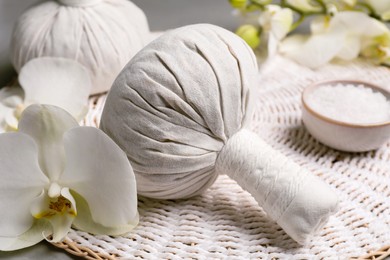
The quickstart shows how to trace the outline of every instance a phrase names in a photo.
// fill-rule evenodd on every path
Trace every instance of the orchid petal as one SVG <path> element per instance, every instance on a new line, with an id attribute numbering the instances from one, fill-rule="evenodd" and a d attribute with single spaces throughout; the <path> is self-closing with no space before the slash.
<path id="1" fill-rule="evenodd" d="M 334 58 L 340 51 L 343 46 L 343 42 L 345 37 L 344 33 L 334 32 L 333 33 L 317 34 L 312 36 L 298 48 L 294 48 L 298 42 L 302 42 L 303 37 L 298 37 L 292 38 L 283 42 L 284 47 L 281 48 L 281 52 L 282 52 L 288 57 L 305 66 L 312 68 L 316 68 L 320 66 L 325 64 Z"/>
<path id="2" fill-rule="evenodd" d="M 292 10 L 287 8 L 283 8 L 283 9 L 276 13 L 275 14 L 271 19 L 271 33 L 275 35 L 276 39 L 280 40 L 284 38 L 290 30 L 293 22 L 293 14 Z"/>
<path id="3" fill-rule="evenodd" d="M 62 241 L 66 236 L 70 230 L 75 217 L 69 214 L 64 214 L 63 216 L 59 215 L 57 215 L 53 216 L 50 220 L 53 230 L 53 238 L 47 241 L 57 243 Z"/>
<path id="4" fill-rule="evenodd" d="M 74 227 L 94 234 L 120 235 L 127 233 L 134 229 L 137 225 L 139 221 L 139 217 L 138 214 L 133 218 L 125 225 L 120 226 L 118 225 L 111 227 L 104 226 L 93 221 L 91 221 L 93 218 L 89 207 L 87 201 L 83 197 L 76 193 L 77 192 L 72 191 L 72 194 L 76 201 L 77 205 L 77 216 L 74 221 L 73 224 Z"/>
<path id="5" fill-rule="evenodd" d="M 70 192 L 69 188 L 62 188 L 61 191 L 61 196 L 62 196 L 67 199 L 70 203 L 71 207 L 70 208 L 69 213 L 75 216 L 77 215 L 76 204 L 76 202 L 74 198 Z"/>
<path id="6" fill-rule="evenodd" d="M 293 14 L 291 10 L 286 8 L 282 8 L 276 5 L 267 5 L 265 9 L 261 14 L 259 18 L 259 22 L 263 30 L 268 38 L 268 56 L 271 57 L 276 53 L 279 47 L 280 40 L 284 38 L 290 30 L 293 20 Z"/>
<path id="7" fill-rule="evenodd" d="M 10 117 L 14 116 L 14 109 L 4 106 L 0 103 L 0 133 L 8 132 L 9 130 L 9 125 Z M 17 123 L 16 121 L 16 127 L 17 125 L 18 121 Z"/>
<path id="8" fill-rule="evenodd" d="M 43 214 L 42 212 L 46 211 L 48 208 L 50 201 L 46 194 L 44 190 L 43 189 L 39 196 L 35 197 L 35 198 L 31 204 L 30 209 L 31 215 L 36 219 L 41 219 Z"/>
<path id="9" fill-rule="evenodd" d="M 389 10 L 381 14 L 381 19 L 383 19 L 385 21 L 389 21 L 390 19 L 390 8 Z"/>
<path id="10" fill-rule="evenodd" d="M 19 105 L 23 104 L 23 98 L 20 96 L 18 96 L 14 95 L 16 96 L 11 96 L 5 99 L 1 100 L 1 103 L 6 106 L 11 108 L 15 108 Z"/>
<path id="11" fill-rule="evenodd" d="M 329 16 L 325 16 L 321 15 L 316 17 L 311 21 L 310 26 L 310 30 L 312 34 L 316 34 L 325 33 L 329 27 L 331 18 Z"/>
<path id="12" fill-rule="evenodd" d="M 281 7 L 276 5 L 268 5 L 265 10 L 266 11 L 261 12 L 257 19 L 263 30 L 267 32 L 270 31 L 271 27 L 271 20 L 273 15 L 277 12 L 281 10 Z"/>
<path id="13" fill-rule="evenodd" d="M 17 86 L 12 86 L 14 87 L 5 87 L 1 89 L 0 90 L 0 103 L 2 103 L 6 105 L 6 106 L 15 107 L 21 103 L 18 101 L 22 101 L 24 98 L 24 94 L 23 89 Z M 19 99 L 15 102 L 15 98 Z"/>
<path id="14" fill-rule="evenodd" d="M 76 215 L 75 201 L 70 193 L 68 188 L 63 188 L 57 198 L 51 198 L 44 192 L 33 201 L 31 208 L 31 214 L 37 219 L 46 219 L 51 225 L 50 234 L 54 235 L 50 242 L 60 242 L 66 236 L 70 229 L 73 221 Z M 49 234 L 43 234 L 47 237 Z"/>
<path id="15" fill-rule="evenodd" d="M 44 239 L 44 235 L 51 235 L 51 230 L 50 223 L 44 219 L 34 220 L 32 226 L 29 230 L 17 237 L 0 237 L 0 251 L 11 251 L 20 249 L 28 247 L 34 245 L 38 243 Z"/>
<path id="16" fill-rule="evenodd" d="M 38 104 L 45 104 L 54 105 L 63 108 L 78 120 L 81 120 L 85 115 L 85 108 L 92 86 L 88 71 L 81 65 L 75 61 L 62 58 L 42 57 L 31 60 L 22 67 L 19 76 L 19 81 L 25 92 L 25 105 Z"/>
<path id="17" fill-rule="evenodd" d="M 277 52 L 279 47 L 279 43 L 280 43 L 278 39 L 276 39 L 276 38 L 273 34 L 269 34 L 268 37 L 268 42 L 267 46 L 268 52 L 268 58 L 270 58 L 274 56 Z"/>
<path id="18" fill-rule="evenodd" d="M 306 42 L 309 38 L 309 35 L 295 34 L 284 39 L 281 44 L 280 48 L 280 52 L 283 53 L 288 53 L 297 51 L 302 45 L 306 43 Z"/>
<path id="19" fill-rule="evenodd" d="M 39 163 L 42 170 L 53 182 L 57 181 L 60 175 L 63 171 L 65 167 L 65 152 L 63 144 L 63 134 L 68 130 L 78 125 L 74 118 L 64 110 L 54 106 L 38 105 L 30 105 L 23 113 L 19 125 L 19 131 L 27 134 L 33 138 L 39 147 L 39 154 L 38 152 Z"/>
<path id="20" fill-rule="evenodd" d="M 0 103 L 8 107 L 12 108 L 16 108 L 18 105 L 23 103 L 24 95 L 23 89 L 17 86 L 13 86 L 15 87 L 5 87 L 0 90 Z"/>
<path id="21" fill-rule="evenodd" d="M 381 0 L 366 0 L 371 7 L 379 14 L 381 15 L 386 12 L 390 10 L 390 3 L 389 1 Z"/>
<path id="22" fill-rule="evenodd" d="M 359 38 L 360 37 L 352 36 L 348 36 L 350 37 L 346 37 L 345 42 L 342 48 L 337 55 L 337 57 L 342 59 L 345 60 L 351 60 L 356 58 L 360 55 L 359 54 L 361 47 L 361 42 Z"/>
<path id="23" fill-rule="evenodd" d="M 17 131 L 18 127 L 18 122 L 19 122 L 17 118 L 15 117 L 14 110 L 9 110 L 11 111 L 7 111 L 5 115 L 5 131 L 9 132 L 12 131 Z"/>
<path id="24" fill-rule="evenodd" d="M 137 197 L 135 177 L 131 166 L 125 153 L 105 134 L 101 130 L 90 127 L 76 127 L 65 133 L 64 140 L 67 162 L 66 168 L 62 176 L 60 185 L 64 187 L 68 187 L 77 193 L 87 201 L 92 217 L 91 221 L 106 227 L 110 227 L 133 226 L 135 221 L 138 217 L 137 206 Z M 83 229 L 88 227 L 80 226 Z M 77 223 L 86 223 L 81 221 Z"/>
<path id="25" fill-rule="evenodd" d="M 37 155 L 38 149 L 32 138 L 22 133 L 5 133 L 0 136 L 0 171 L 2 175 L 2 179 L 0 183 L 0 207 L 2 210 L 0 217 L 0 235 L 3 237 L 16 237 L 30 229 L 33 223 L 33 218 L 30 212 L 30 206 L 34 198 L 38 196 L 49 181 L 47 177 L 42 173 L 38 164 L 38 157 Z"/>
<path id="26" fill-rule="evenodd" d="M 375 19 L 370 17 L 366 14 L 361 12 L 345 11 L 344 12 L 340 12 L 335 15 L 330 21 L 329 30 L 340 30 L 340 26 L 341 27 L 350 34 L 371 37 L 380 35 L 389 31 L 387 27 L 381 22 Z"/>

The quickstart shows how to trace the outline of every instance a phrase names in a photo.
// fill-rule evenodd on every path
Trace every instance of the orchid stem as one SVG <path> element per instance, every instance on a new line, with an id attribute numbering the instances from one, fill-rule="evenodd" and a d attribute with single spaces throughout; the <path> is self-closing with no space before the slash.
<path id="1" fill-rule="evenodd" d="M 306 17 L 308 16 L 322 14 L 326 14 L 326 7 L 321 0 L 315 0 L 321 2 L 322 4 L 323 9 L 320 11 L 315 11 L 305 12 L 287 3 L 286 0 L 281 0 L 280 5 L 280 6 L 284 8 L 288 8 L 295 12 L 299 15 L 302 16 L 302 15 Z"/>
<path id="2" fill-rule="evenodd" d="M 255 6 L 261 10 L 263 11 L 265 9 L 264 5 L 261 4 L 255 1 L 251 0 L 250 3 L 251 1 L 250 5 L 247 6 L 247 10 L 250 10 L 251 8 L 251 7 Z"/>
<path id="3" fill-rule="evenodd" d="M 376 20 L 382 21 L 381 17 L 376 13 L 372 6 L 366 3 L 359 2 L 355 5 L 358 6 L 359 6 L 365 9 L 369 12 L 368 15 L 373 18 L 378 19 Z"/>
<path id="4" fill-rule="evenodd" d="M 306 16 L 307 15 L 305 15 L 301 13 L 302 14 L 298 14 L 300 15 L 299 19 L 292 24 L 290 30 L 290 32 L 293 31 L 305 20 Z"/>
<path id="5" fill-rule="evenodd" d="M 321 0 L 314 0 L 315 2 L 321 6 L 323 14 L 324 13 L 328 12 L 327 11 L 327 8 L 325 3 Z"/>
<path id="6" fill-rule="evenodd" d="M 302 11 L 298 9 L 293 6 L 292 6 L 285 1 L 287 0 L 281 0 L 280 5 L 281 7 L 288 8 L 297 13 L 300 15 L 303 15 L 303 12 Z"/>
<path id="7" fill-rule="evenodd" d="M 313 2 L 317 4 L 322 9 L 318 11 L 309 11 L 305 12 L 294 6 L 290 4 L 285 0 L 280 0 L 280 2 L 275 4 L 283 8 L 288 8 L 295 12 L 299 17 L 292 25 L 290 31 L 293 31 L 299 27 L 305 19 L 306 17 L 314 15 L 326 15 L 328 11 L 326 4 L 323 0 L 313 0 Z M 264 11 L 267 5 L 273 4 L 273 0 L 261 1 L 263 0 L 249 0 L 249 4 L 246 6 L 245 11 L 248 12 L 259 10 Z M 356 11 L 360 9 L 362 11 L 366 11 L 369 16 L 379 21 L 384 22 L 389 22 L 387 21 L 383 21 L 381 18 L 371 5 L 358 1 L 356 4 L 355 9 Z"/>

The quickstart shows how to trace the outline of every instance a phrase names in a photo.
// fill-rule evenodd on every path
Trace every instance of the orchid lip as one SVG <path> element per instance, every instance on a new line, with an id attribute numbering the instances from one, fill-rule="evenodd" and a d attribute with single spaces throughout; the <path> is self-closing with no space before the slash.
<path id="1" fill-rule="evenodd" d="M 44 218 L 49 219 L 53 217 L 58 215 L 62 216 L 66 214 L 70 215 L 72 217 L 76 217 L 77 213 L 73 204 L 69 199 L 62 195 L 61 194 L 61 188 L 57 197 L 50 197 L 49 193 L 48 192 L 49 198 L 48 198 L 43 199 L 48 203 L 44 203 L 42 206 L 41 204 L 41 209 L 38 213 L 34 213 L 32 214 L 34 218 L 39 219 Z M 51 189 L 54 185 L 56 189 L 58 187 L 60 186 L 56 183 L 53 183 L 50 187 Z M 40 197 L 45 196 L 44 193 L 40 195 Z"/>

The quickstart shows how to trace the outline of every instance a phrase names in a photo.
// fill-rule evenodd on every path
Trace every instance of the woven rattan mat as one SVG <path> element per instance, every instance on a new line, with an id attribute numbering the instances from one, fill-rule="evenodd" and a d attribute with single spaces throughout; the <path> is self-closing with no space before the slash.
<path id="1" fill-rule="evenodd" d="M 390 253 L 390 142 L 374 152 L 351 154 L 333 150 L 319 143 L 311 137 L 302 124 L 301 117 L 300 97 L 302 89 L 315 81 L 338 78 L 359 79 L 379 84 L 390 88 L 390 69 L 358 61 L 353 63 L 328 65 L 316 71 L 309 70 L 281 57 L 274 57 L 262 70 L 253 129 L 273 146 L 303 166 L 309 169 L 337 190 L 341 201 L 339 210 L 317 236 L 306 247 L 301 247 L 288 237 L 285 232 L 269 219 L 251 196 L 226 176 L 220 176 L 214 185 L 201 196 L 186 200 L 169 200 L 161 201 L 139 197 L 140 225 L 131 233 L 121 237 L 96 236 L 73 229 L 64 242 L 56 245 L 73 254 L 95 259 L 223 259 L 344 259 L 352 258 L 369 259 L 385 259 Z M 84 123 L 85 125 L 96 126 L 99 122 L 105 99 L 105 95 L 90 98 L 90 111 Z"/>

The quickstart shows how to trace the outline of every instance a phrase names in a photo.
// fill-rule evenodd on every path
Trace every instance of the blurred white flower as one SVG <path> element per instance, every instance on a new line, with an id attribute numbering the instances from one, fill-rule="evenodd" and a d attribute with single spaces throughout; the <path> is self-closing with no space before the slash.
<path id="1" fill-rule="evenodd" d="M 88 72 L 83 66 L 72 60 L 61 58 L 44 57 L 31 60 L 22 68 L 18 77 L 18 81 L 22 88 L 17 86 L 13 87 L 7 87 L 0 90 L 0 132 L 17 130 L 18 123 L 21 114 L 26 107 L 32 104 L 49 104 L 58 106 L 66 110 L 73 115 L 76 119 L 81 120 L 85 115 L 87 111 L 87 101 L 91 87 L 91 82 Z"/>
<path id="2" fill-rule="evenodd" d="M 389 21 L 390 19 L 390 1 L 386 0 L 365 0 L 365 2 L 371 6 L 378 15 L 380 15 L 381 19 L 385 21 Z"/>
<path id="3" fill-rule="evenodd" d="M 362 45 L 363 45 L 361 53 L 363 57 L 369 58 L 378 63 L 381 64 L 381 63 L 389 65 L 390 63 L 390 33 L 385 33 L 376 37 L 368 38 L 364 40 Z"/>
<path id="4" fill-rule="evenodd" d="M 14 133 L 4 133 L 0 135 L 0 170 L 2 177 L 0 184 L 0 250 L 15 250 L 33 245 L 52 235 L 51 242 L 59 242 L 66 236 L 72 225 L 82 230 L 97 234 L 118 235 L 131 231 L 138 222 L 137 199 L 135 177 L 126 155 L 111 139 L 100 130 L 92 127 L 79 127 L 75 119 L 63 109 L 54 106 L 44 105 L 30 105 L 23 113 L 19 123 L 19 131 Z"/>
<path id="5" fill-rule="evenodd" d="M 286 0 L 286 4 L 287 3 L 293 7 L 303 12 L 318 12 L 322 10 L 322 7 L 318 4 L 315 3 L 315 1 L 309 0 Z"/>
<path id="6" fill-rule="evenodd" d="M 268 51 L 270 56 L 276 53 L 280 42 L 284 38 L 285 38 L 288 33 L 291 29 L 293 22 L 293 12 L 288 8 L 282 8 L 276 5 L 267 5 L 264 10 L 260 15 L 259 20 L 259 24 L 261 25 L 263 32 L 267 34 L 268 38 Z"/>
<path id="7" fill-rule="evenodd" d="M 291 58 L 301 64 L 311 68 L 315 68 L 321 66 L 335 58 L 339 58 L 345 60 L 351 60 L 357 57 L 362 51 L 372 47 L 379 48 L 383 48 L 386 46 L 378 46 L 382 43 L 377 39 L 381 39 L 390 33 L 388 28 L 382 23 L 370 17 L 366 14 L 361 12 L 352 12 L 346 11 L 337 13 L 333 18 L 322 16 L 314 20 L 311 25 L 312 35 L 309 36 L 295 35 L 285 39 L 280 49 L 281 53 Z"/>

